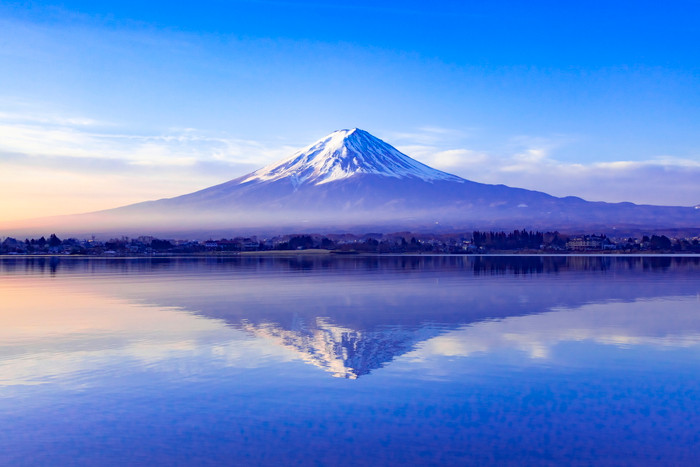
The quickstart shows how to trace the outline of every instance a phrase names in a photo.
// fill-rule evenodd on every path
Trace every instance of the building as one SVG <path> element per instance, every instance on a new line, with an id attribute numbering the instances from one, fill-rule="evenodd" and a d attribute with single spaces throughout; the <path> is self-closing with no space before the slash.
<path id="1" fill-rule="evenodd" d="M 570 239 L 566 244 L 566 249 L 576 251 L 603 250 L 605 245 L 610 243 L 606 236 L 587 235 Z"/>

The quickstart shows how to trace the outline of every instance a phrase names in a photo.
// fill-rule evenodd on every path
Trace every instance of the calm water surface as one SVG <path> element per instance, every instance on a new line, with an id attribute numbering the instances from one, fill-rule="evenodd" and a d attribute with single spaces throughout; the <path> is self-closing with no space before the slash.
<path id="1" fill-rule="evenodd" d="M 425 257 L 265 258 L 244 257 L 224 259 L 0 259 L 0 465 L 481 465 L 496 464 L 699 465 L 700 455 L 700 258 L 522 257 Z"/>

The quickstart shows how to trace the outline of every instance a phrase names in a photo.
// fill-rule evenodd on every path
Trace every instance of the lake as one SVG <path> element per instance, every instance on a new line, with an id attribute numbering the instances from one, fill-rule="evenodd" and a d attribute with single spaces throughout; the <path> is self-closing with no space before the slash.
<path id="1" fill-rule="evenodd" d="M 700 465 L 700 257 L 522 256 L 320 256 L 242 257 L 220 258 L 0 258 L 0 465 L 501 465 L 505 464 Z"/>

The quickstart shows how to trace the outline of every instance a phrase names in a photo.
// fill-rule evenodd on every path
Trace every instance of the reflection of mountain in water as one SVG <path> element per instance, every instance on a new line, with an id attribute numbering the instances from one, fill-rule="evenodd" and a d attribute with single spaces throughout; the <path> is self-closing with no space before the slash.
<path id="1" fill-rule="evenodd" d="M 377 272 L 389 274 L 404 273 L 421 273 L 436 271 L 446 274 L 498 275 L 545 274 L 617 271 L 623 271 L 633 274 L 667 271 L 700 272 L 700 256 L 689 256 L 561 255 L 451 255 L 433 256 L 427 255 L 309 256 L 290 253 L 289 255 L 271 256 L 187 257 L 92 258 L 72 257 L 16 257 L 0 256 L 0 272 L 39 274 L 43 273 L 134 274 L 213 274 L 223 272 L 235 274 L 255 272 L 283 274 L 300 271 L 344 272 Z"/>
<path id="2" fill-rule="evenodd" d="M 278 324 L 269 322 L 254 324 L 245 320 L 241 323 L 240 328 L 256 336 L 265 338 L 296 352 L 307 362 L 331 372 L 333 376 L 354 379 L 382 366 L 395 358 L 414 349 L 417 343 L 439 335 L 446 331 L 445 327 L 427 325 L 416 328 L 409 328 L 402 326 L 386 327 L 370 330 L 355 330 L 332 324 L 328 318 L 318 317 L 308 323 L 299 318 L 291 329 L 285 329 Z"/>
<path id="3" fill-rule="evenodd" d="M 367 374 L 417 347 L 420 343 L 466 326 L 476 329 L 476 324 L 547 313 L 555 310 L 579 308 L 589 304 L 617 302 L 625 303 L 668 296 L 697 296 L 700 258 L 662 257 L 488 257 L 387 257 L 317 258 L 296 256 L 284 258 L 243 257 L 227 258 L 171 258 L 124 260 L 115 259 L 0 260 L 0 271 L 73 275 L 79 280 L 89 278 L 84 287 L 142 303 L 179 308 L 203 317 L 223 320 L 227 324 L 293 350 L 305 361 L 327 370 L 336 376 L 353 379 Z"/>
<path id="4" fill-rule="evenodd" d="M 543 274 L 616 271 L 624 271 L 634 274 L 674 270 L 700 271 L 700 256 L 679 256 L 553 255 L 454 255 L 432 256 L 428 255 L 366 256 L 307 256 L 291 253 L 286 256 L 177 257 L 104 258 L 55 257 L 16 257 L 0 256 L 0 272 L 15 273 L 97 273 L 192 274 L 210 274 L 219 272 L 246 273 L 253 271 L 279 274 L 297 271 L 350 272 L 364 272 L 375 271 L 389 274 L 438 271 L 448 274 L 498 275 Z"/>

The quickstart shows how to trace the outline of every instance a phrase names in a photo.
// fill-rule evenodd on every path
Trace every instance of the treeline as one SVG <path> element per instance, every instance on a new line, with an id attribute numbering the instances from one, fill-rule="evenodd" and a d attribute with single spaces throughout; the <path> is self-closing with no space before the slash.
<path id="1" fill-rule="evenodd" d="M 124 237 L 117 239 L 111 239 L 105 242 L 92 240 L 81 240 L 74 238 L 61 239 L 55 234 L 51 234 L 48 239 L 44 237 L 21 240 L 10 237 L 5 238 L 0 244 L 0 254 L 51 254 L 74 255 L 144 255 L 162 252 L 173 253 L 195 253 L 205 251 L 205 247 L 198 242 L 177 242 L 149 237 L 140 237 L 136 239 L 131 239 Z"/>
<path id="2" fill-rule="evenodd" d="M 373 253 L 377 254 L 404 253 L 467 254 L 496 253 L 510 251 L 533 252 L 588 251 L 616 251 L 622 253 L 633 253 L 646 251 L 676 253 L 700 253 L 700 243 L 698 238 L 670 238 L 664 235 L 656 235 L 633 238 L 612 239 L 602 235 L 569 236 L 555 232 L 528 231 L 523 229 L 510 232 L 488 231 L 475 231 L 471 233 L 437 234 L 422 234 L 409 232 L 356 234 L 302 234 L 277 236 L 269 238 L 247 237 L 202 241 L 162 239 L 146 236 L 135 238 L 120 237 L 105 241 L 69 239 L 61 239 L 54 234 L 36 239 L 19 240 L 8 236 L 0 244 L 0 254 L 114 255 L 125 256 L 216 254 L 230 254 L 261 251 L 291 251 L 321 249 L 339 253 Z"/>

